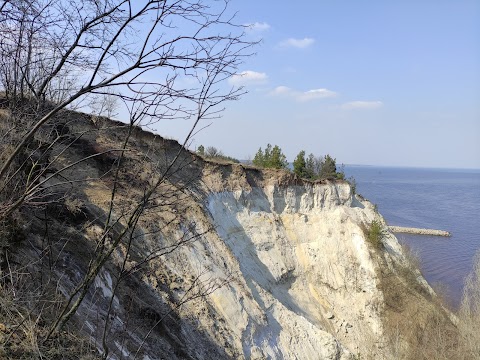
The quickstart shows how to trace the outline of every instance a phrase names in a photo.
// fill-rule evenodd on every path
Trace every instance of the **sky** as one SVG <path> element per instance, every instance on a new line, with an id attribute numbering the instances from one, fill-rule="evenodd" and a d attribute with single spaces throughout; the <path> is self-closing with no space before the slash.
<path id="1" fill-rule="evenodd" d="M 279 145 L 290 162 L 301 150 L 318 155 L 329 154 L 337 159 L 337 163 L 373 165 L 454 168 L 480 168 L 480 0 L 415 0 L 395 1 L 299 0 L 295 1 L 251 0 L 232 0 L 229 11 L 237 11 L 237 23 L 251 25 L 246 35 L 249 40 L 262 40 L 255 48 L 256 55 L 247 58 L 238 70 L 238 75 L 228 80 L 230 85 L 244 86 L 248 92 L 237 101 L 226 103 L 222 117 L 202 123 L 191 144 L 192 149 L 200 145 L 217 147 L 227 155 L 242 159 L 252 159 L 259 147 L 265 148 L 268 143 Z M 182 140 L 187 130 L 184 122 L 162 122 L 156 129 L 161 135 Z"/>

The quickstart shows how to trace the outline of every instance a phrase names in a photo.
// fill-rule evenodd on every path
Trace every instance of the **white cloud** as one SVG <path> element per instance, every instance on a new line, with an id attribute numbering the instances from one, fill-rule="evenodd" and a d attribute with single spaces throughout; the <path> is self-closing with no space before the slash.
<path id="1" fill-rule="evenodd" d="M 270 95 L 275 96 L 281 96 L 291 98 L 299 102 L 303 102 L 320 99 L 328 98 L 337 96 L 336 92 L 323 88 L 318 89 L 314 89 L 303 92 L 295 90 L 285 86 L 278 86 L 270 92 Z"/>
<path id="2" fill-rule="evenodd" d="M 379 108 L 383 106 L 383 103 L 380 101 L 352 101 L 342 105 L 343 108 L 348 109 L 375 109 Z"/>
<path id="3" fill-rule="evenodd" d="M 305 37 L 307 38 L 300 39 L 290 38 L 281 42 L 279 45 L 281 46 L 279 47 L 292 47 L 301 49 L 306 48 L 312 45 L 316 41 L 312 38 L 311 38 Z"/>
<path id="4" fill-rule="evenodd" d="M 270 94 L 275 96 L 280 95 L 288 95 L 295 91 L 285 86 L 279 86 L 270 92 Z"/>
<path id="5" fill-rule="evenodd" d="M 323 88 L 319 89 L 315 89 L 304 92 L 299 95 L 298 98 L 301 101 L 306 101 L 325 98 L 333 97 L 337 95 L 336 92 Z"/>
<path id="6" fill-rule="evenodd" d="M 229 80 L 230 84 L 237 85 L 243 85 L 249 83 L 249 84 L 253 83 L 257 83 L 257 84 L 266 82 L 268 78 L 268 76 L 264 73 L 249 70 L 236 74 L 234 74 Z"/>
<path id="7" fill-rule="evenodd" d="M 264 22 L 257 22 L 253 23 L 250 23 L 243 25 L 247 27 L 247 30 L 251 31 L 260 32 L 270 29 L 270 25 L 268 23 Z"/>

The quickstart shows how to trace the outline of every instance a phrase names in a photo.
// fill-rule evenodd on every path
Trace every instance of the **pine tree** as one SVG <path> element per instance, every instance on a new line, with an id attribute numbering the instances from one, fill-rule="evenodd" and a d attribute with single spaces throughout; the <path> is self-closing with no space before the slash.
<path id="1" fill-rule="evenodd" d="M 267 144 L 267 146 L 265 149 L 263 156 L 263 167 L 269 168 L 273 166 L 271 166 L 272 150 L 272 146 L 271 144 Z"/>
<path id="2" fill-rule="evenodd" d="M 316 169 L 316 159 L 313 153 L 311 153 L 306 160 L 305 169 L 306 175 L 305 177 L 309 179 L 315 179 L 317 176 L 318 178 L 318 172 Z"/>
<path id="3" fill-rule="evenodd" d="M 321 178 L 327 178 L 336 177 L 337 172 L 336 169 L 336 159 L 333 158 L 328 154 L 324 157 L 320 175 Z"/>
<path id="4" fill-rule="evenodd" d="M 260 147 L 252 161 L 255 166 L 266 168 L 288 168 L 288 163 L 286 157 L 282 152 L 280 147 L 276 145 L 272 147 L 272 144 L 268 144 L 264 151 Z"/>
<path id="5" fill-rule="evenodd" d="M 261 146 L 255 155 L 255 156 L 252 162 L 253 162 L 254 165 L 260 167 L 264 167 L 264 163 L 265 163 L 264 159 L 264 155 Z"/>
<path id="6" fill-rule="evenodd" d="M 309 177 L 307 172 L 305 156 L 305 151 L 303 150 L 301 151 L 300 151 L 293 163 L 293 170 L 296 175 L 302 178 L 307 178 Z"/>
<path id="7" fill-rule="evenodd" d="M 276 145 L 275 145 L 272 150 L 271 152 L 269 164 L 270 165 L 269 167 L 278 169 L 282 168 L 286 168 L 288 167 L 288 163 L 286 157 L 282 152 L 280 147 Z"/>

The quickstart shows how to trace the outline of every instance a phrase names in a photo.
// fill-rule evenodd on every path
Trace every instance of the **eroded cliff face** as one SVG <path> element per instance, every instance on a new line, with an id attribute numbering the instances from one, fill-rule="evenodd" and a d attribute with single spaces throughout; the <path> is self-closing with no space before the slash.
<path id="1" fill-rule="evenodd" d="M 247 308 L 230 305 L 245 313 L 241 322 L 236 319 L 228 321 L 242 339 L 245 356 L 249 356 L 248 349 L 252 348 L 265 357 L 303 359 L 348 357 L 352 354 L 366 353 L 366 347 L 375 344 L 381 346 L 383 335 L 381 313 L 383 300 L 375 269 L 378 265 L 373 260 L 361 226 L 379 218 L 370 203 L 353 195 L 349 184 L 344 182 L 328 182 L 321 184 L 304 183 L 300 185 L 271 184 L 261 187 L 213 193 L 208 196 L 208 209 L 215 224 L 217 233 L 229 248 L 247 286 L 244 290 L 251 295 L 254 307 L 258 308 L 268 321 L 261 321 Z M 399 258 L 401 251 L 395 238 L 390 234 L 385 238 L 393 254 Z M 216 295 L 223 298 L 219 291 Z"/>
<path id="2" fill-rule="evenodd" d="M 375 219 L 381 219 L 369 202 L 353 194 L 350 185 L 344 181 L 316 183 L 293 181 L 291 176 L 273 171 L 268 174 L 234 165 L 226 166 L 233 172 L 225 171 L 224 167 L 204 164 L 202 180 L 202 200 L 189 206 L 186 215 L 190 224 L 195 224 L 196 233 L 205 233 L 189 245 L 180 247 L 168 256 L 151 262 L 150 269 L 156 270 L 141 279 L 146 285 L 162 294 L 160 282 L 170 283 L 171 296 L 178 300 L 185 296 L 192 277 L 202 274 L 203 279 L 226 281 L 221 286 L 202 298 L 185 304 L 178 313 L 181 319 L 196 319 L 194 328 L 191 324 L 180 326 L 187 342 L 198 343 L 191 354 L 192 358 L 213 358 L 208 341 L 198 341 L 198 328 L 224 353 L 216 356 L 251 359 L 349 359 L 358 354 L 375 354 L 377 350 L 383 352 L 384 333 L 382 324 L 383 296 L 377 276 L 378 266 L 371 254 L 374 250 L 367 242 L 361 226 Z M 384 254 L 392 261 L 402 261 L 401 250 L 394 236 L 388 233 L 384 240 L 388 251 Z M 108 272 L 103 275 L 104 281 L 96 282 L 97 291 L 111 293 L 111 283 Z M 143 346 L 144 354 L 153 359 L 159 350 L 153 341 L 147 341 Z M 144 241 L 151 249 L 155 248 L 158 238 L 146 236 Z M 133 341 L 130 346 L 123 346 L 122 351 L 130 357 L 135 346 Z M 181 238 L 181 222 L 179 228 L 169 235 L 171 240 Z M 122 303 L 120 299 L 115 302 L 120 310 Z M 150 251 L 137 254 L 139 259 Z M 153 213 L 148 221 L 156 221 Z M 175 345 L 165 353 L 174 352 Z M 121 324 L 121 314 L 116 321 Z M 120 312 L 127 316 L 127 309 Z M 132 340 L 135 335 L 129 331 Z"/>
<path id="3" fill-rule="evenodd" d="M 352 192 L 350 185 L 344 181 L 307 182 L 283 171 L 254 169 L 237 164 L 222 165 L 206 161 L 184 151 L 176 163 L 178 168 L 149 203 L 130 235 L 115 248 L 110 259 L 96 278 L 74 318 L 77 328 L 94 342 L 100 351 L 106 344 L 110 358 L 171 359 L 352 359 L 358 354 L 388 357 L 387 341 L 389 336 L 385 330 L 385 295 L 379 275 L 403 265 L 405 260 L 396 238 L 389 232 L 385 233 L 382 249 L 375 249 L 367 241 L 362 227 L 376 219 L 385 225 L 384 221 L 369 202 Z M 51 251 L 56 260 L 48 265 L 57 283 L 56 290 L 66 298 L 83 278 L 100 243 L 105 241 L 104 222 L 107 217 L 118 219 L 108 236 L 121 232 L 126 225 L 125 215 L 141 199 L 148 185 L 155 181 L 158 172 L 179 149 L 179 144 L 139 131 L 131 138 L 132 150 L 125 155 L 126 168 L 115 177 L 118 187 L 111 212 L 112 173 L 99 177 L 101 170 L 111 159 L 93 159 L 82 164 L 82 170 L 64 174 L 84 181 L 73 191 L 64 189 L 66 198 L 77 200 L 76 210 L 66 202 L 49 210 L 49 231 L 58 237 Z M 68 122 L 69 132 L 96 129 L 80 148 L 70 147 L 57 155 L 75 160 L 89 149 L 97 150 L 115 146 L 117 135 L 109 130 L 98 130 L 99 124 L 86 119 Z M 23 215 L 29 220 L 23 225 L 30 239 L 18 263 L 36 258 L 44 243 L 44 225 L 33 213 Z"/>

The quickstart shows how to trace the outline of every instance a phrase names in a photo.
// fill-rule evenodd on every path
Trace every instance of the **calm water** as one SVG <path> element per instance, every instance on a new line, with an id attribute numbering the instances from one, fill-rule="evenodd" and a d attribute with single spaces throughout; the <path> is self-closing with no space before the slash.
<path id="1" fill-rule="evenodd" d="M 472 266 L 472 259 L 476 251 L 480 250 L 480 188 L 480 170 L 459 170 L 353 166 L 345 166 L 346 177 L 353 176 L 356 180 L 358 192 L 377 205 L 380 212 L 390 225 L 430 228 L 451 231 L 452 238 L 408 235 L 401 234 L 397 236 L 401 242 L 406 244 L 420 257 L 422 273 L 430 284 L 440 284 L 444 289 L 451 305 L 457 306 L 461 298 L 464 280 Z"/>

